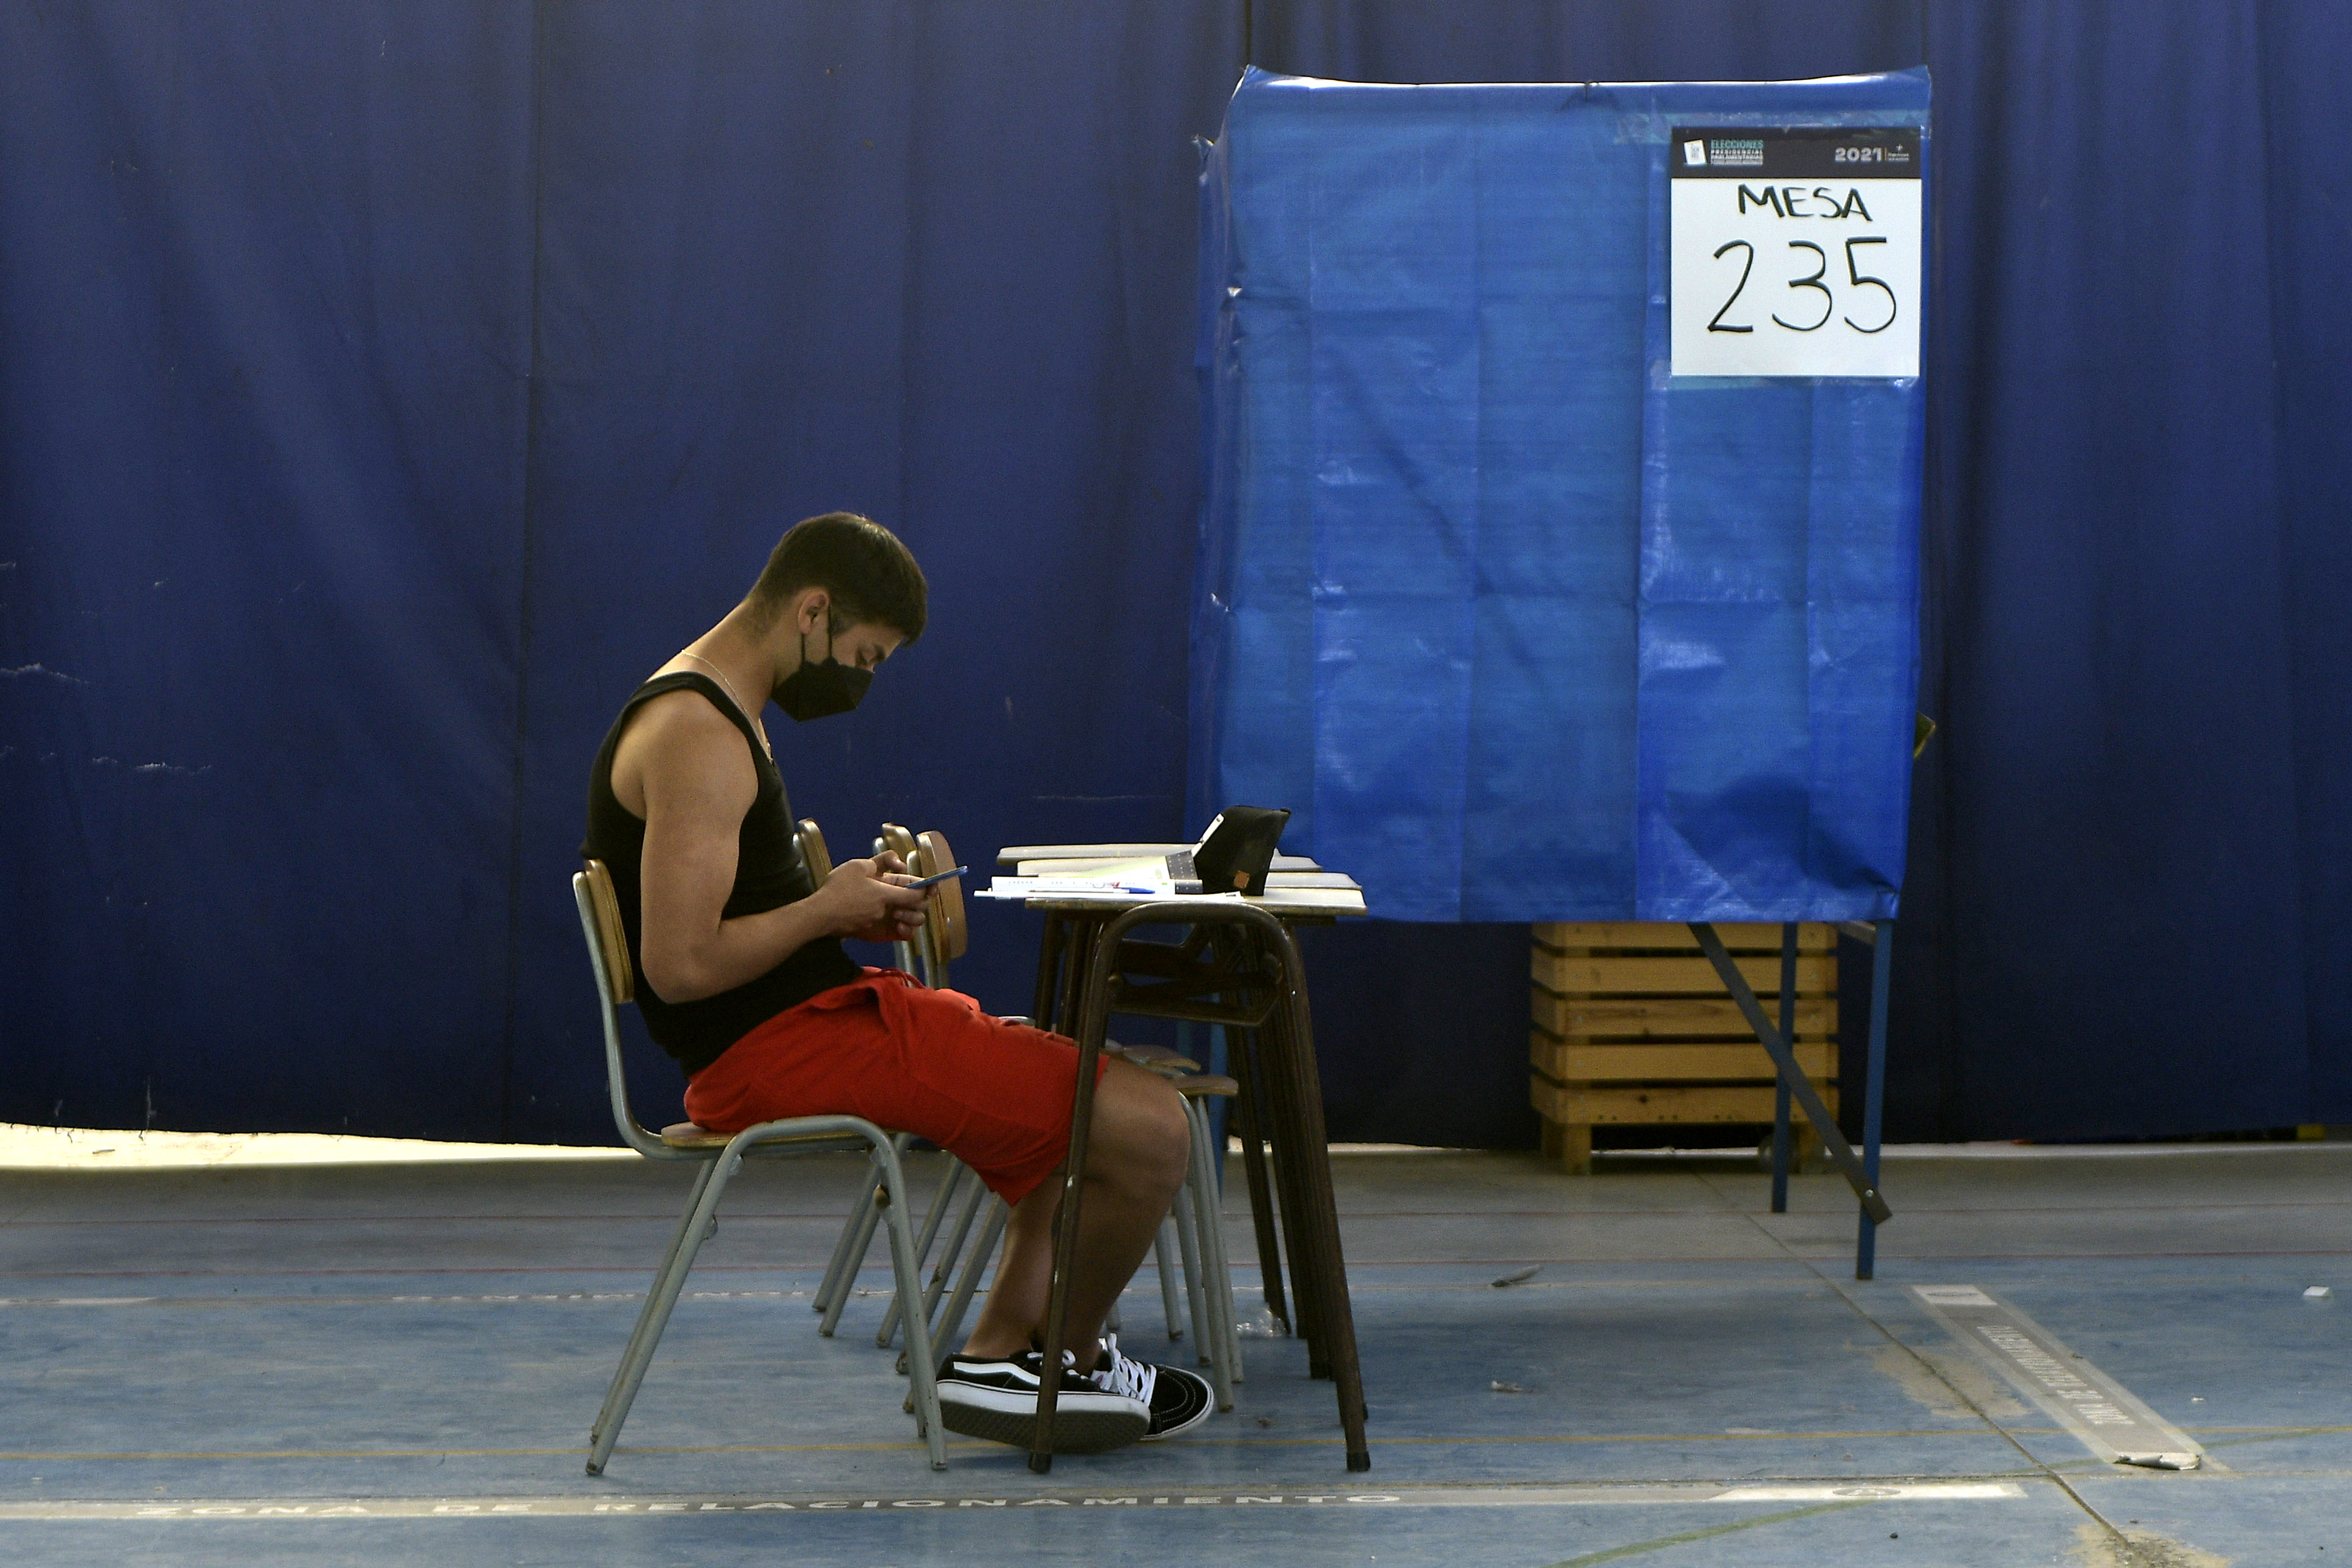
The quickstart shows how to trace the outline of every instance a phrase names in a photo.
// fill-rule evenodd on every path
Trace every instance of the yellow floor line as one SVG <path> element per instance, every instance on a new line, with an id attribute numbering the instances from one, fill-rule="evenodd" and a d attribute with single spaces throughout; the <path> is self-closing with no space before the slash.
<path id="1" fill-rule="evenodd" d="M 1685 1531 L 1587 1553 L 1552 1564 L 1550 1568 L 1587 1568 L 1667 1548 L 1864 1506 L 1860 1501 L 1840 1501 Z"/>

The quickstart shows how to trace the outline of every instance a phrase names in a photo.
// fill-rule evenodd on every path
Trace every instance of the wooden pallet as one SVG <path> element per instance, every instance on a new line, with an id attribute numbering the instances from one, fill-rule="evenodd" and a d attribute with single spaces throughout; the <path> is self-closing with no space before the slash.
<path id="1" fill-rule="evenodd" d="M 1544 1121 L 1544 1153 L 1577 1173 L 1590 1173 L 1595 1126 L 1670 1126 L 1697 1123 L 1770 1123 L 1773 1115 L 1774 1066 L 1685 924 L 1612 922 L 1548 922 L 1534 926 L 1530 1099 Z M 1832 1111 L 1836 1110 L 1836 935 L 1832 925 L 1809 922 L 1800 926 L 1794 1051 L 1800 1066 Z M 1742 973 L 1771 1016 L 1779 1012 L 1780 927 L 1737 922 L 1716 927 Z M 1815 1153 L 1816 1137 L 1799 1116 L 1797 1154 L 1801 1160 Z"/>

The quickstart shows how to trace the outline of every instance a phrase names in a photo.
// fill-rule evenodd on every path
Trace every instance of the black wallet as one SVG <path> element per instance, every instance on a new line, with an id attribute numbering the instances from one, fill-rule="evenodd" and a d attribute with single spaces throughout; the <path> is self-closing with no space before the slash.
<path id="1" fill-rule="evenodd" d="M 1234 805 L 1219 814 L 1192 857 L 1195 871 L 1205 893 L 1236 891 L 1256 896 L 1265 891 L 1267 874 L 1282 832 L 1291 814 L 1287 809 Z"/>

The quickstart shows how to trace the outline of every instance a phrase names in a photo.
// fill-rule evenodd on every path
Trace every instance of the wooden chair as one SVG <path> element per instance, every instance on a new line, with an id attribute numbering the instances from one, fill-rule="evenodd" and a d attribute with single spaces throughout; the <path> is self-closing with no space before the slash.
<path id="1" fill-rule="evenodd" d="M 918 862 L 917 845 L 914 835 L 899 825 L 884 823 L 873 844 L 874 854 L 878 858 L 885 853 L 896 854 L 912 871 Z M 928 985 L 931 983 L 920 957 L 921 949 L 914 942 L 901 942 L 895 944 L 896 965 L 903 972 L 922 978 Z"/>
<path id="2" fill-rule="evenodd" d="M 1105 1048 L 1168 1079 L 1184 1100 L 1192 1145 L 1187 1177 L 1153 1247 L 1169 1338 L 1179 1341 L 1189 1318 L 1197 1360 L 1210 1368 L 1220 1410 L 1233 1408 L 1232 1384 L 1243 1381 L 1230 1263 L 1220 1220 L 1222 1193 L 1206 1102 L 1239 1093 L 1232 1078 L 1201 1073 L 1198 1062 L 1165 1047 L 1113 1044 Z M 996 1253 L 1010 1212 L 961 1162 L 951 1157 L 917 1242 L 918 1268 L 932 1265 L 920 1301 L 931 1345 L 954 1343 L 981 1279 Z M 918 973 L 933 988 L 949 985 L 953 963 L 969 951 L 970 936 L 961 883 L 953 878 L 929 889 L 925 923 L 913 944 Z M 870 1194 L 847 1218 L 819 1298 L 826 1334 L 832 1333 L 870 1244 L 874 1215 Z M 918 878 L 933 876 L 958 864 L 943 834 L 933 830 L 916 835 L 897 825 L 884 824 L 876 849 L 897 851 Z M 902 1321 L 903 1294 L 894 1299 L 877 1334 L 877 1347 L 888 1348 Z M 1181 1261 L 1184 1301 L 1181 1307 L 1171 1255 Z M 930 1251 L 942 1234 L 947 1237 L 934 1265 Z M 902 1353 L 899 1370 L 908 1371 L 912 1356 Z"/>
<path id="3" fill-rule="evenodd" d="M 856 1279 L 866 1257 L 878 1215 L 870 1190 L 852 1206 L 811 1307 L 821 1314 L 820 1335 L 831 1338 L 856 1288 Z M 918 1270 L 921 1268 L 966 1168 L 951 1157 L 918 1241 Z M 885 823 L 873 843 L 873 854 L 895 853 L 911 868 L 917 865 L 919 852 L 915 836 L 899 825 Z M 813 820 L 804 819 L 797 825 L 803 851 L 814 870 L 820 862 L 829 877 L 833 865 L 822 832 Z M 929 961 L 916 942 L 895 942 L 897 966 L 930 983 Z M 886 1346 L 896 1334 L 896 1295 L 877 1342 Z M 901 1133 L 896 1142 L 897 1152 L 903 1157 L 912 1139 Z"/>
<path id="4" fill-rule="evenodd" d="M 796 825 L 795 837 L 815 886 L 822 887 L 831 875 L 834 866 L 822 831 L 813 819 L 801 819 Z"/>
<path id="5" fill-rule="evenodd" d="M 878 1217 L 873 1203 L 873 1189 L 863 1191 L 839 1239 L 812 1302 L 812 1309 L 821 1314 L 820 1334 L 828 1338 L 834 1334 L 842 1310 L 855 1287 L 854 1271 L 848 1268 L 850 1249 L 855 1242 L 860 1265 L 870 1244 L 873 1226 Z M 814 819 L 803 818 L 796 823 L 795 838 L 814 883 L 821 887 L 835 868 L 823 830 Z M 919 1247 L 918 1270 L 922 1252 L 928 1250 L 937 1221 L 929 1219 Z M 894 1151 L 902 1157 L 912 1139 L 899 1133 L 894 1137 Z M 911 963 L 908 944 L 898 943 L 902 963 Z M 877 855 L 884 847 L 883 841 L 878 837 L 874 845 Z"/>
<path id="6" fill-rule="evenodd" d="M 950 1345 L 957 1337 L 983 1273 L 995 1254 L 1010 1213 L 971 1170 L 951 1155 L 917 1242 L 919 1267 L 931 1262 L 931 1248 L 944 1230 L 947 1239 L 919 1300 L 933 1345 Z M 953 963 L 969 950 L 969 931 L 960 883 L 951 879 L 929 889 L 925 923 L 911 944 L 902 944 L 901 964 L 931 987 L 949 984 Z M 847 1218 L 820 1296 L 827 1318 L 823 1331 L 830 1334 L 869 1247 L 874 1219 L 870 1198 L 863 1198 Z M 897 824 L 883 824 L 875 849 L 898 853 L 916 877 L 929 877 L 956 865 L 943 835 L 933 831 L 916 836 Z M 895 1296 L 877 1333 L 877 1347 L 887 1348 L 895 1341 L 902 1318 L 904 1300 Z M 902 1353 L 899 1367 L 906 1369 L 909 1357 Z"/>
<path id="7" fill-rule="evenodd" d="M 919 1264 L 929 1262 L 930 1249 L 952 1211 L 953 1226 L 946 1227 L 947 1240 L 919 1300 L 932 1345 L 947 1345 L 956 1338 L 987 1263 L 993 1256 L 1010 1213 L 970 1168 L 951 1155 L 918 1243 Z M 913 944 L 918 972 L 927 985 L 944 988 L 950 982 L 952 964 L 969 950 L 969 931 L 960 881 L 950 879 L 928 890 L 924 923 Z M 944 837 L 934 831 L 913 836 L 896 825 L 885 824 L 877 847 L 898 852 L 917 878 L 929 877 L 956 866 Z M 901 1321 L 905 1298 L 894 1298 L 877 1333 L 877 1347 L 887 1348 L 894 1341 Z M 866 1241 L 852 1242 L 852 1254 L 861 1264 Z M 979 1239 L 968 1257 L 963 1251 L 977 1224 Z M 856 1229 L 862 1216 L 853 1215 L 850 1224 Z M 902 1371 L 910 1358 L 901 1354 Z"/>
<path id="8" fill-rule="evenodd" d="M 853 1238 L 857 1241 L 860 1260 L 870 1243 L 874 1212 L 871 1189 L 864 1192 L 839 1240 L 811 1305 L 823 1316 L 819 1332 L 828 1338 L 835 1332 L 842 1307 L 854 1285 L 854 1278 L 845 1282 L 843 1276 Z M 814 883 L 822 887 L 835 868 L 823 830 L 814 819 L 803 818 L 796 823 L 795 838 Z M 894 1140 L 895 1151 L 902 1156 L 911 1140 L 901 1134 Z M 930 1230 L 926 1228 L 920 1246 L 927 1249 L 930 1239 Z M 861 1219 L 866 1224 L 864 1237 L 856 1234 Z M 879 853 L 884 845 L 877 837 L 875 849 Z M 903 954 L 907 950 L 906 943 L 898 944 Z"/>
<path id="9" fill-rule="evenodd" d="M 1180 1258 L 1197 1358 L 1212 1369 L 1220 1410 L 1233 1408 L 1231 1383 L 1242 1381 L 1229 1262 L 1219 1221 L 1220 1194 L 1206 1106 L 1209 1100 L 1239 1093 L 1232 1078 L 1200 1073 L 1199 1063 L 1166 1047 L 1108 1045 L 1107 1049 L 1168 1079 L 1184 1100 L 1192 1142 L 1187 1177 L 1153 1247 L 1170 1340 L 1181 1339 L 1180 1310 L 1168 1255 L 1173 1249 Z M 927 971 L 934 986 L 947 985 L 950 965 L 970 948 L 961 881 L 951 879 L 931 889 L 922 933 Z M 967 1262 L 954 1299 L 935 1331 L 934 1343 L 947 1343 L 956 1335 L 980 1272 L 993 1256 L 1006 1211 L 991 1198 L 988 1226 Z M 919 835 L 910 865 L 918 876 L 929 877 L 958 865 L 943 835 L 934 830 Z M 953 1268 L 970 1223 L 968 1206 L 938 1265 L 925 1309 L 929 1310 L 945 1273 Z M 982 1193 L 975 1176 L 972 1197 Z M 887 1345 L 889 1324 L 878 1342 Z"/>
<path id="10" fill-rule="evenodd" d="M 898 1291 L 911 1300 L 919 1280 L 898 1143 L 891 1133 L 861 1118 L 835 1115 L 793 1118 L 761 1123 L 730 1136 L 683 1122 L 653 1133 L 638 1123 L 627 1100 L 617 1009 L 634 997 L 634 969 L 612 879 L 604 863 L 590 859 L 572 881 L 595 982 L 604 1030 L 610 1103 L 622 1141 L 648 1159 L 697 1164 L 683 1217 L 655 1277 L 593 1427 L 586 1468 L 589 1474 L 602 1474 L 698 1249 L 714 1229 L 720 1196 L 746 1158 L 859 1149 L 867 1151 L 878 1182 L 874 1201 L 887 1218 Z M 908 1322 L 910 1405 L 933 1469 L 945 1468 L 945 1447 L 926 1324 Z"/>
<path id="11" fill-rule="evenodd" d="M 926 922 L 919 935 L 928 951 L 928 961 L 934 972 L 934 989 L 947 985 L 950 964 L 968 952 L 970 942 L 961 879 L 950 879 L 927 889 Z M 916 852 L 909 861 L 919 878 L 933 876 L 954 868 L 957 863 L 943 836 L 935 830 L 918 835 Z"/>

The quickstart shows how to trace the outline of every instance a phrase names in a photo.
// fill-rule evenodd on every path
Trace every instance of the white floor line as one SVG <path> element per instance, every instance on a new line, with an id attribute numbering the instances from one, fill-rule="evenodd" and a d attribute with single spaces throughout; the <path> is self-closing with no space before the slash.
<path id="1" fill-rule="evenodd" d="M 627 1148 L 458 1142 L 311 1133 L 218 1133 L 79 1129 L 0 1123 L 0 1172 L 121 1169 L 168 1170 L 325 1165 L 446 1163 L 479 1162 L 638 1160 L 643 1157 Z"/>
<path id="2" fill-rule="evenodd" d="M 614 1147 L 465 1142 L 312 1133 L 227 1133 L 65 1128 L 0 1122 L 0 1172 L 119 1169 L 194 1169 L 325 1165 L 635 1160 L 635 1151 Z M 2002 1142 L 1885 1145 L 1886 1160 L 2029 1160 L 2224 1155 L 2237 1157 L 2352 1151 L 2352 1141 L 2209 1143 L 2019 1144 Z M 1625 1163 L 1743 1161 L 1754 1158 L 1745 1148 L 1601 1151 L 1605 1161 Z M 1329 1146 L 1334 1156 L 1479 1155 L 1491 1152 L 1433 1146 L 1339 1143 Z M 1238 1153 L 1239 1142 L 1229 1139 L 1228 1152 Z"/>
<path id="3" fill-rule="evenodd" d="M 2015 1482 L 1898 1479 L 1746 1486 L 1697 1483 L 1571 1487 L 1507 1486 L 1252 1491 L 1114 1489 L 1025 1494 L 941 1491 L 916 1495 L 678 1494 L 623 1499 L 574 1496 L 261 1498 L 138 1501 L 68 1500 L 0 1503 L 0 1521 L 208 1521 L 486 1520 L 520 1518 L 626 1519 L 650 1516 L 805 1512 L 899 1513 L 938 1510 L 1182 1507 L 1336 1507 L 1350 1509 L 1736 1505 L 1797 1502 L 1983 1501 L 2021 1499 L 2025 1489 Z"/>
<path id="4" fill-rule="evenodd" d="M 2190 1156 L 2255 1157 L 2289 1157 L 2319 1154 L 2352 1155 L 2352 1140 L 2327 1140 L 2261 1142 L 2068 1144 L 2021 1144 L 2004 1142 L 1891 1144 L 1883 1147 L 1882 1157 L 1896 1160 L 2064 1160 L 2187 1157 Z"/>

